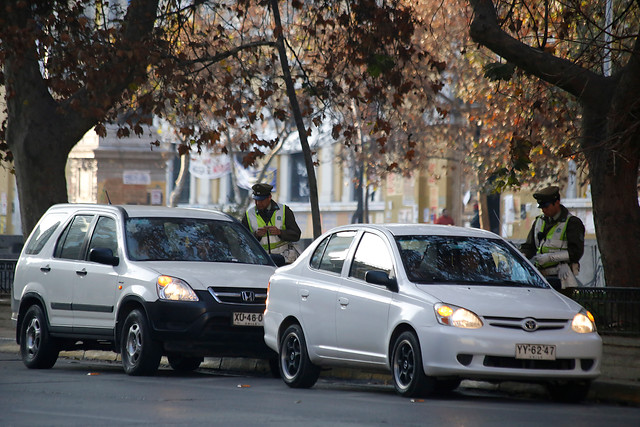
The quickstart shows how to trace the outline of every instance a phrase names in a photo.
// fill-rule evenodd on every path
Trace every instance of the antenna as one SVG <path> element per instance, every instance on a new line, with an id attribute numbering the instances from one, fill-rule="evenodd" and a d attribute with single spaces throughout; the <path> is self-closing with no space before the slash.
<path id="1" fill-rule="evenodd" d="M 109 206 L 110 205 L 112 204 L 107 191 L 105 188 L 104 192 L 106 196 Z"/>

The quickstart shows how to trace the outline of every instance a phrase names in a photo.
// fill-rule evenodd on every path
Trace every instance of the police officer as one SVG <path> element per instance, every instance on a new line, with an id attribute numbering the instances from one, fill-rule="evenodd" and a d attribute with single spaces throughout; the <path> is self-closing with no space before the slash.
<path id="1" fill-rule="evenodd" d="M 248 208 L 242 220 L 242 224 L 250 230 L 269 254 L 282 254 L 288 264 L 293 262 L 299 254 L 293 243 L 300 239 L 301 231 L 290 208 L 283 204 L 279 206 L 272 198 L 271 191 L 273 186 L 266 183 L 259 183 L 252 186 L 252 195 L 256 206 Z"/>
<path id="2" fill-rule="evenodd" d="M 584 252 L 584 241 L 585 229 L 581 220 L 568 212 L 567 208 L 560 203 L 559 187 L 555 186 L 549 186 L 533 194 L 542 212 L 535 220 L 525 242 L 521 246 L 521 250 L 536 266 L 556 290 L 578 286 L 575 277 L 579 271 L 579 262 Z"/>

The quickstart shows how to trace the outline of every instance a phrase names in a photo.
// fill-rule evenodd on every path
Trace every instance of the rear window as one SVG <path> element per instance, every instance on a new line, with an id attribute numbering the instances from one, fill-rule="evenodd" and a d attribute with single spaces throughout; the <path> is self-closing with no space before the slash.
<path id="1" fill-rule="evenodd" d="M 26 254 L 34 255 L 39 253 L 49 240 L 59 226 L 61 222 L 65 219 L 66 215 L 61 213 L 59 214 L 54 213 L 54 214 L 45 215 L 39 222 L 36 227 L 32 232 L 30 237 L 25 247 L 24 252 Z"/>
<path id="2" fill-rule="evenodd" d="M 350 246 L 356 234 L 354 231 L 344 231 L 333 234 L 319 245 L 314 253 L 311 265 L 318 269 L 340 274 L 344 263 Z"/>
<path id="3" fill-rule="evenodd" d="M 254 237 L 239 223 L 215 220 L 182 218 L 152 218 L 141 217 L 127 219 L 125 230 L 128 255 L 131 260 L 138 261 L 190 261 L 213 262 L 228 262 L 267 265 L 272 265 L 272 261 Z"/>

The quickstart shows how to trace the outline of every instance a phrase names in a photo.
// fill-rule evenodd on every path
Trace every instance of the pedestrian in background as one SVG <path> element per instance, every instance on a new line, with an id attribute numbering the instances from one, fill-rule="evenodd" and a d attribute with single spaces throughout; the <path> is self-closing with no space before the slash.
<path id="1" fill-rule="evenodd" d="M 282 254 L 288 264 L 294 261 L 300 254 L 293 243 L 300 239 L 301 231 L 290 208 L 283 204 L 281 205 L 272 200 L 272 185 L 265 183 L 259 183 L 252 186 L 253 196 L 255 206 L 248 208 L 242 220 L 242 224 L 249 229 L 267 252 L 271 254 Z"/>
<path id="2" fill-rule="evenodd" d="M 453 219 L 450 215 L 448 209 L 444 208 L 442 211 L 441 216 L 436 219 L 435 224 L 448 225 L 455 225 Z"/>
<path id="3" fill-rule="evenodd" d="M 558 290 L 579 286 L 576 277 L 580 269 L 579 262 L 584 252 L 584 242 L 585 228 L 580 218 L 570 214 L 566 207 L 561 204 L 558 186 L 549 186 L 533 194 L 543 214 L 536 217 L 525 242 L 521 246 L 521 250 L 526 257 L 530 259 L 555 289 Z"/>

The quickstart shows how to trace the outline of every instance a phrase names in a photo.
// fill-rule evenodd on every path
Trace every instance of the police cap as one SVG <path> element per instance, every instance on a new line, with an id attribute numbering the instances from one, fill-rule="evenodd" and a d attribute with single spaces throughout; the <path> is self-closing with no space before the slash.
<path id="1" fill-rule="evenodd" d="M 541 208 L 548 203 L 553 203 L 557 200 L 560 200 L 559 187 L 555 186 L 549 186 L 533 194 L 533 198 L 534 197 L 538 203 L 538 207 Z"/>
<path id="2" fill-rule="evenodd" d="M 256 200 L 263 200 L 270 196 L 273 186 L 269 184 L 265 183 L 258 183 L 252 186 L 253 193 L 252 197 Z"/>

